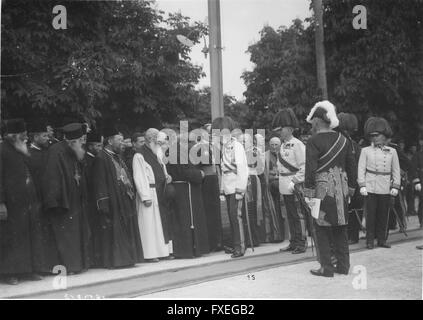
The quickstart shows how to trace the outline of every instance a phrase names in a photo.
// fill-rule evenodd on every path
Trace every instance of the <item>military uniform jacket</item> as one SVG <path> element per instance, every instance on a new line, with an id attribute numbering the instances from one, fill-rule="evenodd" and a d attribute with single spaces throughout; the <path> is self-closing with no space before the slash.
<path id="1" fill-rule="evenodd" d="M 244 194 L 246 190 L 248 181 L 249 171 L 246 154 L 242 144 L 237 141 L 232 137 L 231 140 L 224 145 L 222 149 L 221 160 L 221 170 L 222 174 L 221 187 L 221 193 L 227 195 L 236 193 L 240 194 Z"/>
<path id="2" fill-rule="evenodd" d="M 367 192 L 377 194 L 389 194 L 391 188 L 399 189 L 401 181 L 399 159 L 396 150 L 393 148 L 388 146 L 378 147 L 372 145 L 362 149 L 358 165 L 358 181 L 359 187 L 366 187 Z"/>
<path id="3" fill-rule="evenodd" d="M 279 190 L 281 194 L 288 195 L 293 193 L 287 189 L 291 182 L 294 182 L 295 184 L 304 182 L 305 168 L 305 146 L 303 142 L 293 136 L 289 141 L 286 141 L 282 143 L 280 151 L 280 157 L 287 162 L 293 167 L 297 169 L 293 171 L 292 168 L 289 168 L 280 161 L 279 156 L 277 163 L 279 174 Z"/>

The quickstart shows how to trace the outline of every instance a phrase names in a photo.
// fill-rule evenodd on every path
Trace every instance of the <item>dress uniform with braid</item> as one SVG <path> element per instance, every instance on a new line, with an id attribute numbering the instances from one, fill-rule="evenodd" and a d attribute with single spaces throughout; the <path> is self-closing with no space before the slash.
<path id="1" fill-rule="evenodd" d="M 233 136 L 228 142 L 224 144 L 222 149 L 221 166 L 222 177 L 221 186 L 221 194 L 225 195 L 228 208 L 228 213 L 230 222 L 234 251 L 237 253 L 243 254 L 245 250 L 245 243 L 243 226 L 242 222 L 242 218 L 238 217 L 238 211 L 239 200 L 236 199 L 236 194 L 244 196 L 246 191 L 248 180 L 249 172 L 246 155 L 243 147 Z"/>
<path id="2" fill-rule="evenodd" d="M 280 131 L 282 143 L 280 151 L 277 156 L 278 160 L 277 164 L 279 173 L 279 191 L 283 198 L 285 204 L 289 226 L 290 238 L 290 244 L 286 250 L 296 254 L 305 252 L 307 244 L 305 216 L 304 217 L 298 197 L 293 193 L 295 185 L 302 185 L 304 181 L 305 165 L 305 145 L 299 140 L 292 136 L 293 129 L 298 128 L 298 120 L 292 109 L 286 108 L 278 112 L 272 124 L 273 131 Z"/>
<path id="3" fill-rule="evenodd" d="M 365 204 L 366 214 L 367 245 L 370 250 L 373 246 L 374 238 L 377 238 L 379 246 L 389 247 L 386 242 L 388 231 L 388 219 L 391 196 L 396 196 L 400 187 L 401 182 L 399 161 L 397 153 L 395 149 L 384 144 L 377 145 L 373 144 L 362 149 L 358 165 L 358 182 L 361 194 L 366 196 Z M 365 129 L 365 134 L 370 135 L 373 133 L 379 133 L 387 137 L 391 135 L 390 127 L 386 120 L 382 118 L 371 118 L 366 122 Z"/>
<path id="4" fill-rule="evenodd" d="M 304 181 L 305 165 L 305 146 L 299 139 L 292 137 L 291 139 L 282 143 L 277 163 L 279 172 L 279 191 L 283 197 L 288 219 L 290 234 L 290 247 L 304 249 L 306 248 L 306 228 L 305 217 L 302 211 L 298 200 L 289 187 L 290 183 L 298 184 L 302 184 Z M 292 168 L 280 162 L 283 160 L 292 165 Z"/>

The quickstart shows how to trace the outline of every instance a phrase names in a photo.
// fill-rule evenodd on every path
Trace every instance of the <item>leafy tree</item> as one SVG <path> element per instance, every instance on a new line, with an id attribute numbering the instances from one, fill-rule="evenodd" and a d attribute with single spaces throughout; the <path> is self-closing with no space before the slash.
<path id="1" fill-rule="evenodd" d="M 381 115 L 389 119 L 396 129 L 406 135 L 413 136 L 419 124 L 423 124 L 423 2 L 418 0 L 406 0 L 400 1 L 390 0 L 382 1 L 372 0 L 360 1 L 356 0 L 346 1 L 324 0 L 325 42 L 328 80 L 329 96 L 340 109 L 357 113 L 363 119 L 370 115 Z M 355 30 L 352 26 L 352 10 L 355 5 L 364 5 L 367 10 L 367 29 Z"/>
<path id="2" fill-rule="evenodd" d="M 187 110 L 191 109 L 196 97 L 194 87 L 203 73 L 200 67 L 193 65 L 189 58 L 189 48 L 179 43 L 176 38 L 177 34 L 189 35 L 190 39 L 198 43 L 200 37 L 208 31 L 201 23 L 190 24 L 189 18 L 174 13 L 165 18 L 164 13 L 153 8 L 154 1 L 60 1 L 67 8 L 67 30 L 55 30 L 52 26 L 52 9 L 58 1 L 39 1 L 8 0 L 3 2 L 2 15 L 2 81 L 1 85 L 2 117 L 22 116 L 26 118 L 42 115 L 63 119 L 64 115 L 80 116 L 88 120 L 103 118 L 119 119 L 130 127 L 145 126 L 184 117 Z"/>
<path id="3" fill-rule="evenodd" d="M 324 0 L 324 22 L 326 63 L 329 99 L 337 106 L 338 110 L 357 114 L 362 123 L 371 115 L 383 116 L 390 120 L 397 132 L 406 137 L 415 137 L 417 129 L 423 130 L 423 2 L 419 0 L 388 0 L 384 1 L 372 0 Z M 280 27 L 277 31 L 270 27 L 263 27 L 260 40 L 248 48 L 251 55 L 251 60 L 255 65 L 253 71 L 244 73 L 243 77 L 247 87 L 246 102 L 250 110 L 249 118 L 254 126 L 269 127 L 274 114 L 281 108 L 293 107 L 301 119 L 318 99 L 316 77 L 314 39 L 315 20 L 311 17 L 306 28 L 300 20 L 294 20 L 290 28 Z M 364 5 L 367 10 L 367 30 L 355 30 L 351 24 L 354 16 L 352 12 L 354 5 Z"/>
<path id="4" fill-rule="evenodd" d="M 198 127 L 203 125 L 207 123 L 211 123 L 211 92 L 210 87 L 205 87 L 197 91 L 197 95 L 194 106 L 192 110 L 191 117 L 187 118 L 193 126 Z M 249 109 L 247 105 L 241 101 L 237 101 L 235 97 L 225 94 L 223 98 L 224 102 L 224 111 L 226 116 L 230 116 L 233 120 L 237 122 L 240 128 L 247 128 L 249 123 L 248 122 L 248 113 Z"/>
<path id="5" fill-rule="evenodd" d="M 252 126 L 258 128 L 269 128 L 274 115 L 282 108 L 290 107 L 294 109 L 299 117 L 303 117 L 312 104 L 316 101 L 318 92 L 316 85 L 313 33 L 310 29 L 305 29 L 301 20 L 296 19 L 289 28 L 281 27 L 276 30 L 269 26 L 265 26 L 260 33 L 261 37 L 259 41 L 249 47 L 248 51 L 251 55 L 251 60 L 255 65 L 253 71 L 245 72 L 242 76 L 248 89 L 244 94 L 246 98 L 246 103 L 251 109 L 250 121 Z"/>

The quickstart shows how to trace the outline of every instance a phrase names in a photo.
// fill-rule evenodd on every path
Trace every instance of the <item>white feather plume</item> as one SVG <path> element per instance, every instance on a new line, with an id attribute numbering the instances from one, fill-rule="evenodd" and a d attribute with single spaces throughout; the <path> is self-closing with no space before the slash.
<path id="1" fill-rule="evenodd" d="M 307 122 L 309 123 L 313 122 L 311 120 L 317 108 L 322 108 L 326 110 L 327 112 L 327 116 L 330 121 L 330 128 L 333 129 L 339 126 L 339 119 L 337 118 L 335 106 L 330 102 L 327 100 L 323 100 L 325 101 L 320 101 L 318 102 L 314 105 L 306 119 Z"/>

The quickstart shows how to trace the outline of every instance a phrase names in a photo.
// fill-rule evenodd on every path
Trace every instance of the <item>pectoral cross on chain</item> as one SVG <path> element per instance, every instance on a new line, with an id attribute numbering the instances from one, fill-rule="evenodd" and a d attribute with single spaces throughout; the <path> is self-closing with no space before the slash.
<path id="1" fill-rule="evenodd" d="M 76 167 L 75 170 L 74 178 L 78 187 L 79 187 L 81 178 L 81 174 L 80 176 L 79 171 Z"/>

